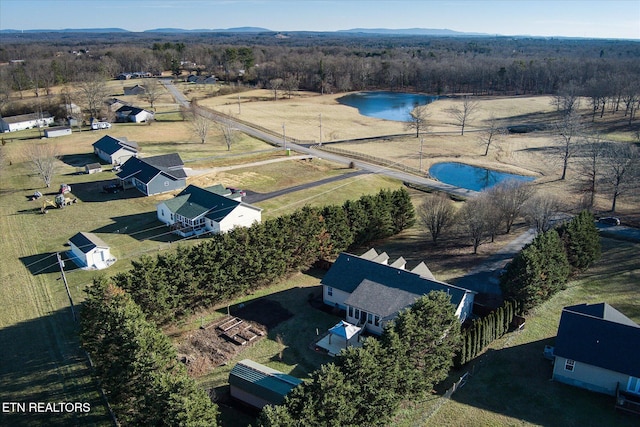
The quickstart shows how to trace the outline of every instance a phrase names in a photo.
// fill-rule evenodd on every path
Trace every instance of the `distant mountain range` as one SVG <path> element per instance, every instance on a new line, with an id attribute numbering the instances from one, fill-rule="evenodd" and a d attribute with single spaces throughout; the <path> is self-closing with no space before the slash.
<path id="1" fill-rule="evenodd" d="M 325 33 L 373 34 L 388 35 L 420 35 L 443 36 L 486 36 L 487 34 L 480 33 L 462 32 L 446 29 L 408 28 L 410 29 L 362 28 L 334 31 L 326 31 Z M 283 31 L 281 32 L 259 27 L 235 27 L 237 28 L 217 29 L 192 29 L 192 30 L 177 28 L 162 28 L 146 30 L 141 33 L 206 33 L 211 32 L 216 33 L 295 33 L 304 31 Z M 0 33 L 41 33 L 45 32 L 66 33 L 136 33 L 131 31 L 120 28 L 86 28 L 82 29 L 61 29 L 57 30 L 47 29 L 18 30 L 10 29 L 1 29 Z"/>

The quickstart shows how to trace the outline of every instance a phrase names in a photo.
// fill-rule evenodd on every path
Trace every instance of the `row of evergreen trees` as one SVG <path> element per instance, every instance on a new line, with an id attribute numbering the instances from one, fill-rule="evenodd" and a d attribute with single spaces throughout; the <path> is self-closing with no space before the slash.
<path id="1" fill-rule="evenodd" d="M 195 247 L 179 247 L 176 251 L 160 254 L 155 257 L 145 256 L 132 263 L 133 268 L 114 277 L 115 283 L 128 292 L 150 320 L 162 324 L 197 308 L 223 302 L 245 292 L 249 292 L 266 285 L 290 272 L 307 268 L 320 259 L 330 258 L 350 247 L 390 236 L 414 224 L 415 213 L 408 192 L 402 188 L 394 191 L 382 190 L 376 195 L 366 195 L 355 201 L 347 201 L 341 206 L 329 206 L 318 208 L 306 206 L 291 214 L 268 220 L 248 228 L 236 228 L 227 233 L 214 235 Z"/>
<path id="2" fill-rule="evenodd" d="M 488 345 L 508 332 L 515 315 L 519 313 L 519 304 L 515 301 L 505 301 L 505 303 L 496 310 L 484 317 L 473 320 L 472 325 L 462 331 L 461 336 L 461 346 L 456 358 L 456 365 L 463 365 L 478 356 Z"/>
<path id="3" fill-rule="evenodd" d="M 565 287 L 570 274 L 585 270 L 600 257 L 601 251 L 599 234 L 592 214 L 587 211 L 583 211 L 576 217 L 556 229 L 552 229 L 539 235 L 516 256 L 501 279 L 501 285 L 505 298 L 513 299 L 522 304 L 523 310 L 527 311 L 547 300 L 557 292 Z"/>
<path id="4" fill-rule="evenodd" d="M 451 366 L 460 341 L 460 324 L 450 300 L 450 296 L 443 292 L 437 291 L 422 297 L 411 307 L 401 312 L 395 320 L 387 325 L 380 339 L 367 338 L 361 348 L 349 347 L 337 356 L 334 363 L 326 364 L 312 374 L 310 381 L 302 384 L 291 391 L 282 405 L 273 407 L 267 406 L 261 414 L 258 424 L 265 427 L 318 426 L 379 426 L 388 425 L 402 400 L 420 398 L 431 392 L 433 385 L 445 379 Z"/>
<path id="5" fill-rule="evenodd" d="M 179 362 L 174 348 L 171 342 L 156 325 L 146 320 L 142 311 L 126 292 L 102 278 L 94 280 L 93 286 L 86 288 L 87 298 L 81 310 L 81 330 L 80 334 L 82 345 L 91 356 L 94 366 L 94 374 L 103 389 L 120 425 L 141 426 L 217 426 L 218 408 L 187 374 L 183 364 Z"/>

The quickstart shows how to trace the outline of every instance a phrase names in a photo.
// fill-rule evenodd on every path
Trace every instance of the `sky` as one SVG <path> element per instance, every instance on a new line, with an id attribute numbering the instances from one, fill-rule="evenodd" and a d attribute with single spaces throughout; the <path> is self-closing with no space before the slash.
<path id="1" fill-rule="evenodd" d="M 640 0 L 502 0 L 494 1 L 472 0 L 439 1 L 435 0 L 157 0 L 0 0 L 0 29 L 12 29 L 121 28 L 135 32 L 158 28 L 215 29 L 249 26 L 266 28 L 275 31 L 332 31 L 356 28 L 429 28 L 503 35 L 557 36 L 595 38 L 640 39 Z"/>

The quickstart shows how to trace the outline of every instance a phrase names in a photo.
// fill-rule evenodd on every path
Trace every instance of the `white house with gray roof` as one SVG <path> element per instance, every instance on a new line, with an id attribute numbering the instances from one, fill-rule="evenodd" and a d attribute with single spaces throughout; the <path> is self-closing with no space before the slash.
<path id="1" fill-rule="evenodd" d="M 157 218 L 171 228 L 175 233 L 185 237 L 206 233 L 221 233 L 229 231 L 235 227 L 249 227 L 255 223 L 260 223 L 262 209 L 238 200 L 239 195 L 230 193 L 231 191 L 220 185 L 204 188 L 190 185 L 173 198 L 163 201 L 157 205 Z"/>
<path id="2" fill-rule="evenodd" d="M 70 255 L 71 259 L 81 268 L 98 269 L 103 269 L 108 267 L 115 262 L 110 252 L 110 247 L 101 239 L 93 233 L 85 232 L 79 232 L 69 239 L 70 249 L 71 247 Z"/>
<path id="3" fill-rule="evenodd" d="M 457 317 L 463 322 L 471 316 L 475 292 L 436 280 L 432 273 L 424 263 L 419 264 L 411 270 L 405 269 L 406 261 L 401 257 L 389 265 L 389 256 L 385 253 L 378 253 L 373 248 L 361 256 L 342 252 L 321 281 L 323 288 L 323 300 L 325 304 L 345 310 L 347 322 L 360 326 L 373 334 L 381 334 L 386 323 L 394 319 L 400 311 L 413 305 L 417 299 L 433 291 L 443 291 L 449 295 Z"/>
<path id="4" fill-rule="evenodd" d="M 49 112 L 44 112 L 40 113 L 34 113 L 12 116 L 0 117 L 0 132 L 11 132 L 35 128 L 36 127 L 46 127 L 54 123 L 54 118 Z"/>

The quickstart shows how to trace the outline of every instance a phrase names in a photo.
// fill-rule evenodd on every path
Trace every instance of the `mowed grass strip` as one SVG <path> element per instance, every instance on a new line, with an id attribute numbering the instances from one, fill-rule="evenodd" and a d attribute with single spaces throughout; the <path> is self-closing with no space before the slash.
<path id="1" fill-rule="evenodd" d="M 447 388 L 466 371 L 475 372 L 464 387 L 459 390 L 430 417 L 426 417 L 440 402 L 436 400 L 429 400 L 405 409 L 395 424 L 399 426 L 425 425 L 442 426 L 472 425 L 476 426 L 521 425 L 604 426 L 637 426 L 637 419 L 614 411 L 614 398 L 551 381 L 552 369 L 550 362 L 542 357 L 544 345 L 553 345 L 556 334 L 562 308 L 573 304 L 607 302 L 636 322 L 640 322 L 640 244 L 604 238 L 603 243 L 603 258 L 582 276 L 569 283 L 568 288 L 534 310 L 528 315 L 525 327 L 521 332 L 510 333 L 493 343 L 486 352 L 463 369 L 452 373 L 443 386 Z"/>

